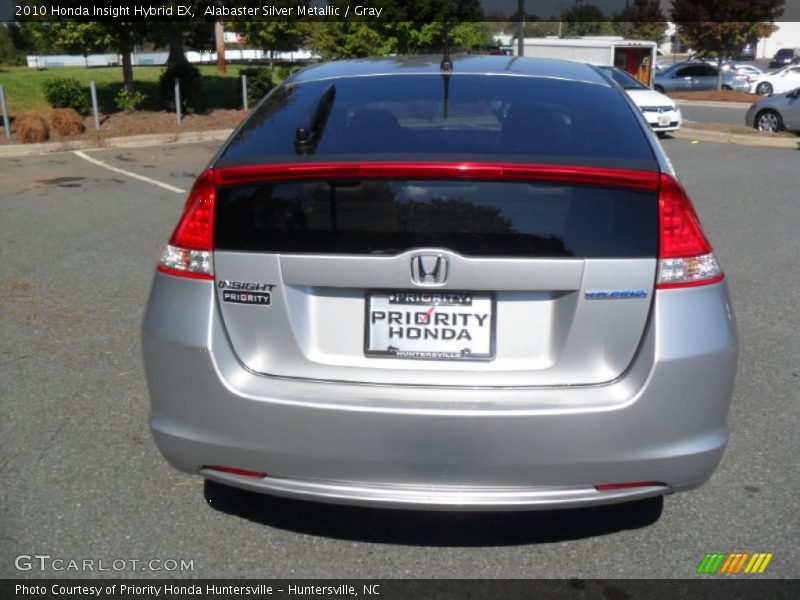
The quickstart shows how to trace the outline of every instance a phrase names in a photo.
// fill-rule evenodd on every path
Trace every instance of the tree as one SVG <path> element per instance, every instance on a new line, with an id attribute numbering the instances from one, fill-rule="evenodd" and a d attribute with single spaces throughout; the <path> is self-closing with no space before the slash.
<path id="1" fill-rule="evenodd" d="M 151 29 L 151 24 L 144 22 L 104 21 L 97 23 L 103 28 L 106 38 L 109 47 L 115 48 L 122 58 L 123 86 L 129 95 L 133 95 L 135 91 L 132 61 L 131 55 L 137 42 L 147 39 Z"/>
<path id="2" fill-rule="evenodd" d="M 783 14 L 784 0 L 760 0 L 756 2 L 749 0 L 672 0 L 672 20 L 677 23 L 679 35 L 695 50 L 718 58 L 717 90 L 722 88 L 722 61 L 727 56 L 735 55 L 745 43 L 767 36 L 776 30 L 773 22 Z"/>
<path id="3" fill-rule="evenodd" d="M 313 22 L 308 41 L 310 48 L 319 54 L 326 60 L 340 58 L 360 58 L 364 57 L 382 55 L 396 51 L 396 47 L 393 40 L 382 38 L 378 31 L 370 23 L 353 21 Z"/>
<path id="4" fill-rule="evenodd" d="M 628 7 L 616 16 L 614 26 L 618 33 L 629 39 L 640 40 L 649 40 L 660 43 L 663 39 L 667 30 L 667 19 L 661 9 L 659 0 L 634 0 L 633 6 Z"/>
<path id="5" fill-rule="evenodd" d="M 105 32 L 102 26 L 95 22 L 62 21 L 51 24 L 53 44 L 56 50 L 72 55 L 79 54 L 84 57 L 85 64 L 88 68 L 88 55 L 102 50 L 108 42 Z"/>
<path id="6" fill-rule="evenodd" d="M 273 21 L 250 21 L 237 24 L 238 30 L 245 34 L 247 43 L 261 48 L 269 52 L 270 64 L 272 64 L 274 52 L 289 52 L 294 51 L 301 47 L 310 34 L 311 29 L 306 22 L 299 20 L 285 22 Z"/>
<path id="7" fill-rule="evenodd" d="M 22 22 L 10 27 L 9 32 L 10 36 L 15 47 L 21 52 L 27 54 L 52 54 L 56 52 L 54 41 L 54 33 L 50 23 L 34 22 Z"/>
<path id="8" fill-rule="evenodd" d="M 492 35 L 485 23 L 473 22 L 464 22 L 453 25 L 449 30 L 452 46 L 456 49 L 461 50 L 474 51 L 492 44 Z"/>
<path id="9" fill-rule="evenodd" d="M 15 65 L 19 63 L 24 59 L 23 55 L 15 46 L 11 32 L 13 26 L 0 23 L 0 65 Z"/>
<path id="10" fill-rule="evenodd" d="M 224 23 L 220 20 L 214 21 L 214 29 L 215 45 L 217 56 L 217 69 L 219 73 L 227 73 L 227 66 L 225 54 L 224 29 Z"/>
<path id="11" fill-rule="evenodd" d="M 590 4 L 586 4 L 571 8 L 563 12 L 560 19 L 565 22 L 565 34 L 576 36 L 607 35 L 614 35 L 613 27 L 606 16 L 597 6 Z"/>
<path id="12" fill-rule="evenodd" d="M 188 63 L 185 53 L 186 46 L 196 50 L 210 49 L 213 45 L 211 41 L 212 33 L 210 24 L 203 19 L 198 21 L 182 20 L 175 20 L 151 23 L 148 39 L 160 46 L 168 46 L 169 52 L 166 62 L 168 66 Z M 162 0 L 162 4 L 170 4 L 177 13 L 177 6 L 191 8 L 195 15 L 202 15 L 206 2 L 202 0 L 171 0 L 167 3 Z"/>

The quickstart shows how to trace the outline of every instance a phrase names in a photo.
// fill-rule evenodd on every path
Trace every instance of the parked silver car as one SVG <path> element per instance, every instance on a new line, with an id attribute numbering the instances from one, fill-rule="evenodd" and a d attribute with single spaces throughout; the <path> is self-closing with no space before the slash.
<path id="1" fill-rule="evenodd" d="M 762 99 L 752 105 L 748 110 L 745 116 L 745 121 L 748 127 L 753 127 L 762 131 L 775 132 L 786 130 L 800 132 L 800 88 L 791 91 Z"/>
<path id="2" fill-rule="evenodd" d="M 688 198 L 650 127 L 632 101 L 597 68 L 574 62 L 494 56 L 466 56 L 441 65 L 438 58 L 416 57 L 333 62 L 304 69 L 269 94 L 229 139 L 198 178 L 155 274 L 142 331 L 145 368 L 152 403 L 150 423 L 158 448 L 175 467 L 224 484 L 277 495 L 337 503 L 450 510 L 561 508 L 618 502 L 695 488 L 711 477 L 728 440 L 726 420 L 736 368 L 737 338 L 725 279 Z"/>
<path id="3" fill-rule="evenodd" d="M 654 79 L 653 89 L 661 93 L 670 92 L 701 91 L 716 90 L 718 69 L 714 66 L 701 62 L 685 62 L 675 64 L 667 69 L 657 72 Z M 746 78 L 738 75 L 731 69 L 722 69 L 722 89 L 747 92 L 750 88 Z"/>

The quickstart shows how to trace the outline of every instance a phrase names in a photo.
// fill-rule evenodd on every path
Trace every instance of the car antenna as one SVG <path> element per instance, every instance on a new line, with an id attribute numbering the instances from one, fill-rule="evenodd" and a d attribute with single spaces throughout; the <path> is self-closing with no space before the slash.
<path id="1" fill-rule="evenodd" d="M 440 70 L 444 72 L 449 72 L 453 70 L 453 64 L 450 57 L 449 46 L 449 25 L 447 21 L 444 21 L 443 26 L 443 58 L 440 64 Z"/>
<path id="2" fill-rule="evenodd" d="M 443 119 L 448 119 L 449 101 L 449 89 L 450 79 L 452 75 L 453 65 L 450 55 L 449 48 L 449 33 L 448 22 L 444 20 L 443 27 L 443 43 L 444 47 L 443 58 L 440 64 L 440 69 L 442 73 L 444 88 Z"/>
<path id="3" fill-rule="evenodd" d="M 306 155 L 314 153 L 324 131 L 334 100 L 336 91 L 335 85 L 331 84 L 323 91 L 311 112 L 306 116 L 297 129 L 294 145 L 297 154 Z"/>

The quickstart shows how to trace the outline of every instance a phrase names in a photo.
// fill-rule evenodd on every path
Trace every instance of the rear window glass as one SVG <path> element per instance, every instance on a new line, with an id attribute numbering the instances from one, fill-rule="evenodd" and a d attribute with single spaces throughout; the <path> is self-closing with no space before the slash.
<path id="1" fill-rule="evenodd" d="M 361 181 L 316 181 L 254 184 L 218 189 L 215 246 L 219 250 L 300 253 L 393 254 L 421 247 L 439 247 L 470 256 L 543 257 L 653 257 L 656 253 L 656 193 L 621 189 L 528 182 L 365 180 Z"/>
<path id="2" fill-rule="evenodd" d="M 565 157 L 571 161 L 603 163 L 616 159 L 637 162 L 633 166 L 654 168 L 655 161 L 642 128 L 619 90 L 603 85 L 555 79 L 519 76 L 458 74 L 447 77 L 433 74 L 353 77 L 286 85 L 274 91 L 236 135 L 216 164 L 221 166 L 262 161 L 276 162 L 303 159 L 295 150 L 296 131 L 310 116 L 332 84 L 335 91 L 319 141 L 312 155 L 315 159 L 325 159 L 346 155 L 406 155 L 491 157 L 506 159 L 513 156 L 520 160 L 540 160 L 542 156 Z"/>

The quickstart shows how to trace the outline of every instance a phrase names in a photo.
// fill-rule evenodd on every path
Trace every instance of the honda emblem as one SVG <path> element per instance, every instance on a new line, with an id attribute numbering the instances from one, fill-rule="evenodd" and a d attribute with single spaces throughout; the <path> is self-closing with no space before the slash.
<path id="1" fill-rule="evenodd" d="M 411 260 L 411 278 L 413 283 L 424 286 L 433 286 L 442 285 L 446 282 L 448 271 L 449 259 L 443 254 L 418 254 L 413 256 Z"/>

